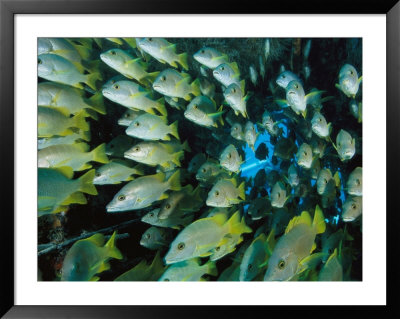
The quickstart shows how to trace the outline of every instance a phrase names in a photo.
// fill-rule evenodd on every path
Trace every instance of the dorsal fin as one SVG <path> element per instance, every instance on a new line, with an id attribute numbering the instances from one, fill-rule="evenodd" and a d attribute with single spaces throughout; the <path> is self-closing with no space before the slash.
<path id="1" fill-rule="evenodd" d="M 307 211 L 303 211 L 300 216 L 296 216 L 291 219 L 285 231 L 285 235 L 286 234 L 295 226 L 299 224 L 303 223 L 309 226 L 313 225 L 312 224 L 312 220 L 310 215 Z"/>

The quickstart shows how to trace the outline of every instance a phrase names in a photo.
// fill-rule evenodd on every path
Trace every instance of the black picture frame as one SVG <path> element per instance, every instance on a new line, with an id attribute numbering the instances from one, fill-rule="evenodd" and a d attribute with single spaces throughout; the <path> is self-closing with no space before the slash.
<path id="1" fill-rule="evenodd" d="M 290 315 L 300 317 L 313 315 L 324 316 L 359 317 L 367 314 L 375 317 L 399 317 L 398 298 L 399 279 L 396 258 L 399 240 L 395 230 L 398 226 L 398 204 L 395 200 L 395 185 L 398 184 L 399 176 L 396 163 L 400 163 L 398 141 L 400 134 L 399 116 L 400 96 L 399 82 L 400 76 L 400 3 L 396 0 L 341 0 L 281 1 L 267 2 L 247 1 L 238 6 L 232 3 L 209 1 L 194 2 L 151 0 L 55 0 L 51 1 L 37 0 L 0 0 L 0 131 L 0 148 L 2 152 L 0 159 L 0 173 L 2 185 L 0 195 L 1 201 L 1 223 L 0 240 L 1 244 L 0 281 L 0 314 L 6 318 L 157 318 L 161 317 L 176 318 L 180 317 L 195 318 L 221 317 L 274 316 Z M 14 300 L 14 179 L 15 173 L 14 154 L 14 19 L 16 14 L 121 14 L 119 13 L 152 14 L 218 14 L 227 13 L 266 14 L 291 13 L 310 14 L 385 14 L 387 19 L 386 39 L 387 47 L 387 123 L 386 139 L 387 153 L 387 277 L 381 279 L 387 282 L 387 305 L 375 307 L 348 306 L 290 307 L 240 306 L 87 306 L 16 306 Z"/>

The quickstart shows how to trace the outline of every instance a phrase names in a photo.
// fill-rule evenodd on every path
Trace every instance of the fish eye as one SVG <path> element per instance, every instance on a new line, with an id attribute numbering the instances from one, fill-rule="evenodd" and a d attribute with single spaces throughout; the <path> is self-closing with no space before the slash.
<path id="1" fill-rule="evenodd" d="M 358 187 L 361 183 L 359 179 L 356 180 L 356 185 L 358 185 Z"/>
<path id="2" fill-rule="evenodd" d="M 236 130 L 238 130 L 238 127 L 233 128 Z"/>
<path id="3" fill-rule="evenodd" d="M 96 177 L 100 177 L 101 175 L 101 173 L 100 172 L 96 172 L 95 175 Z"/>
<path id="4" fill-rule="evenodd" d="M 251 270 L 253 267 L 253 265 L 251 264 L 248 265 L 248 270 Z"/>
<path id="5" fill-rule="evenodd" d="M 304 155 L 307 156 L 307 152 L 305 151 L 304 150 Z"/>
<path id="6" fill-rule="evenodd" d="M 286 76 L 284 75 L 282 75 L 282 78 L 286 78 Z"/>
<path id="7" fill-rule="evenodd" d="M 228 156 L 229 159 L 233 156 L 229 153 Z"/>
<path id="8" fill-rule="evenodd" d="M 38 64 L 42 64 L 42 60 L 40 59 L 38 59 Z"/>
<path id="9" fill-rule="evenodd" d="M 168 203 L 169 204 L 166 204 L 165 208 L 168 209 L 172 208 L 170 207 L 172 206 Z"/>
<path id="10" fill-rule="evenodd" d="M 196 109 L 199 107 L 195 104 L 194 106 L 193 104 L 193 108 Z"/>
<path id="11" fill-rule="evenodd" d="M 280 193 L 278 191 L 277 196 L 278 194 L 278 198 L 280 198 Z"/>
<path id="12" fill-rule="evenodd" d="M 110 51 L 111 56 L 112 55 L 116 55 L 116 52 L 114 51 Z"/>
<path id="13" fill-rule="evenodd" d="M 353 210 L 354 209 L 355 210 L 357 206 L 355 206 L 357 205 L 353 203 L 351 206 Z"/>
<path id="14" fill-rule="evenodd" d="M 206 169 L 204 167 L 202 170 L 203 173 L 206 173 Z"/>
<path id="15" fill-rule="evenodd" d="M 332 248 L 331 247 L 328 251 L 329 254 L 332 254 L 333 250 L 332 252 Z"/>
<path id="16" fill-rule="evenodd" d="M 328 183 L 327 179 L 324 179 L 324 183 L 327 184 Z"/>
<path id="17" fill-rule="evenodd" d="M 322 120 L 323 119 L 319 118 L 319 122 L 322 122 Z"/>
<path id="18" fill-rule="evenodd" d="M 204 54 L 205 52 L 204 48 L 203 50 L 202 48 L 201 53 Z"/>
<path id="19" fill-rule="evenodd" d="M 220 194 L 218 190 L 216 191 L 215 192 L 215 196 L 219 196 L 219 194 Z"/>
<path id="20" fill-rule="evenodd" d="M 338 145 L 339 148 L 341 145 L 340 141 L 337 145 Z"/>
<path id="21" fill-rule="evenodd" d="M 149 215 L 150 217 L 154 217 L 154 213 L 150 213 Z"/>
<path id="22" fill-rule="evenodd" d="M 295 84 L 294 88 L 295 87 L 297 90 L 299 88 L 298 84 Z"/>
<path id="23" fill-rule="evenodd" d="M 223 72 L 225 68 L 223 67 L 221 67 L 221 69 Z"/>
<path id="24" fill-rule="evenodd" d="M 236 88 L 233 88 L 232 92 L 233 90 L 233 93 L 236 93 Z"/>
<path id="25" fill-rule="evenodd" d="M 128 112 L 125 116 L 127 119 L 129 116 Z"/>
<path id="26" fill-rule="evenodd" d="M 149 240 L 151 236 L 148 232 L 146 235 L 147 240 L 148 238 Z"/>
<path id="27" fill-rule="evenodd" d="M 284 260 L 280 260 L 278 264 L 278 268 L 281 269 L 283 269 L 285 266 L 285 261 Z"/>
<path id="28" fill-rule="evenodd" d="M 115 87 L 113 88 L 118 90 L 119 89 L 119 85 L 115 84 L 114 86 Z"/>
<path id="29" fill-rule="evenodd" d="M 166 282 L 171 281 L 167 278 L 165 278 L 164 281 L 168 281 Z"/>
<path id="30" fill-rule="evenodd" d="M 162 76 L 161 79 L 163 81 L 165 81 L 166 80 L 166 76 Z"/>
<path id="31" fill-rule="evenodd" d="M 114 148 L 114 145 L 112 144 L 111 143 L 110 148 Z"/>
<path id="32" fill-rule="evenodd" d="M 118 201 L 124 201 L 125 199 L 125 195 L 122 195 L 118 196 Z"/>
<path id="33" fill-rule="evenodd" d="M 141 125 L 140 124 L 139 122 L 135 122 L 135 124 L 133 124 L 137 127 Z"/>
<path id="34" fill-rule="evenodd" d="M 148 38 L 148 41 L 152 42 L 154 40 L 152 38 Z"/>
<path id="35" fill-rule="evenodd" d="M 180 250 L 183 250 L 185 248 L 185 244 L 182 242 L 180 243 L 179 243 L 177 247 L 179 251 Z"/>
<path id="36" fill-rule="evenodd" d="M 350 70 L 350 74 L 353 75 L 354 74 L 353 70 Z"/>
<path id="37" fill-rule="evenodd" d="M 139 147 L 135 147 L 134 151 L 137 152 L 141 149 Z"/>
<path id="38" fill-rule="evenodd" d="M 219 251 L 220 249 L 219 245 L 218 247 L 215 248 L 216 251 Z"/>

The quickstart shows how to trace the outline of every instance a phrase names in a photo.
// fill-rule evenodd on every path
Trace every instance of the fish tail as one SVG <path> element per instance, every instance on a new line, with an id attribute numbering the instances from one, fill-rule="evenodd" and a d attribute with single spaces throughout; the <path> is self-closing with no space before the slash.
<path id="1" fill-rule="evenodd" d="M 107 243 L 105 244 L 105 248 L 106 246 L 108 252 L 108 256 L 114 258 L 118 259 L 122 259 L 123 258 L 122 254 L 119 249 L 115 246 L 116 231 L 115 230 L 113 234 Z"/>
<path id="2" fill-rule="evenodd" d="M 182 148 L 184 151 L 191 152 L 191 148 L 190 148 L 187 140 L 182 144 Z"/>
<path id="3" fill-rule="evenodd" d="M 90 130 L 85 131 L 81 132 L 81 138 L 86 141 L 90 141 L 91 139 L 91 134 Z"/>
<path id="4" fill-rule="evenodd" d="M 180 138 L 178 134 L 178 121 L 176 121 L 170 125 L 171 131 L 171 135 L 172 135 L 179 140 L 180 140 Z"/>
<path id="5" fill-rule="evenodd" d="M 93 95 L 93 96 L 88 99 L 87 100 L 88 104 L 92 107 L 92 109 L 101 114 L 106 114 L 106 110 L 105 108 L 103 96 L 101 91 L 98 92 Z"/>
<path id="6" fill-rule="evenodd" d="M 179 191 L 181 189 L 180 178 L 180 170 L 176 170 L 176 172 L 169 178 L 168 183 L 170 185 L 170 189 L 175 191 Z"/>
<path id="7" fill-rule="evenodd" d="M 85 119 L 86 112 L 80 112 L 80 113 L 73 117 L 72 120 L 73 125 L 83 131 L 89 131 L 89 124 Z"/>
<path id="8" fill-rule="evenodd" d="M 178 57 L 178 63 L 181 64 L 184 69 L 187 70 L 189 69 L 188 64 L 187 53 L 185 52 L 186 53 L 179 54 Z"/>
<path id="9" fill-rule="evenodd" d="M 191 84 L 192 92 L 193 95 L 198 96 L 201 94 L 200 86 L 200 82 L 199 79 L 194 80 Z"/>
<path id="10" fill-rule="evenodd" d="M 98 193 L 94 185 L 93 184 L 93 180 L 95 175 L 95 171 L 96 170 L 92 169 L 78 179 L 79 183 L 80 183 L 79 188 L 78 190 L 85 193 L 92 195 L 97 195 Z"/>
<path id="11" fill-rule="evenodd" d="M 91 54 L 91 50 L 83 45 L 75 44 L 73 45 L 78 52 L 78 53 L 81 57 L 84 60 L 88 60 Z"/>
<path id="12" fill-rule="evenodd" d="M 183 156 L 184 155 L 184 151 L 180 151 L 178 152 L 173 154 L 172 157 L 172 162 L 179 167 L 181 166 L 180 160 Z"/>
<path id="13" fill-rule="evenodd" d="M 245 200 L 245 182 L 242 182 L 239 186 L 238 191 L 239 189 L 239 197 L 243 200 Z"/>
<path id="14" fill-rule="evenodd" d="M 165 104 L 164 98 L 161 98 L 156 101 L 157 103 L 158 104 L 156 108 L 159 113 L 164 116 L 168 115 L 168 113 L 165 107 L 164 102 Z"/>
<path id="15" fill-rule="evenodd" d="M 312 225 L 316 231 L 317 234 L 324 233 L 326 229 L 326 226 L 323 213 L 321 209 L 318 205 L 316 205 L 314 217 Z"/>
<path id="16" fill-rule="evenodd" d="M 218 275 L 218 271 L 215 263 L 216 262 L 211 261 L 207 262 L 204 266 L 206 267 L 206 273 L 213 276 L 217 276 Z"/>
<path id="17" fill-rule="evenodd" d="M 244 220 L 245 219 L 240 217 L 240 211 L 236 211 L 226 223 L 227 231 L 230 234 L 234 234 L 251 233 L 252 229 L 247 226 Z"/>
<path id="18" fill-rule="evenodd" d="M 101 163 L 108 163 L 109 161 L 105 151 L 106 151 L 106 145 L 107 144 L 103 143 L 93 150 L 91 153 L 93 157 L 92 160 Z"/>
<path id="19" fill-rule="evenodd" d="M 99 72 L 95 72 L 87 75 L 86 81 L 85 83 L 92 89 L 96 91 L 97 90 L 96 86 L 96 82 L 99 80 L 101 80 L 101 74 Z"/>
<path id="20" fill-rule="evenodd" d="M 148 73 L 147 72 L 146 79 L 147 79 L 153 83 L 156 78 L 159 74 L 161 72 L 157 71 L 156 72 Z"/>

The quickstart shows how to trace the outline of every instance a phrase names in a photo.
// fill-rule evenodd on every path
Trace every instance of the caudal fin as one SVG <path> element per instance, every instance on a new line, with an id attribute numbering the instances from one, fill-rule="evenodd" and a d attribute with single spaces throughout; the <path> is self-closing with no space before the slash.
<path id="1" fill-rule="evenodd" d="M 146 78 L 147 79 L 151 81 L 151 83 L 153 83 L 155 79 L 156 79 L 160 72 L 159 71 L 155 71 L 157 72 L 147 73 Z"/>
<path id="2" fill-rule="evenodd" d="M 91 97 L 86 101 L 92 108 L 92 109 L 101 114 L 106 114 L 106 110 L 105 108 L 103 96 L 101 91 L 99 91 Z"/>
<path id="3" fill-rule="evenodd" d="M 72 118 L 73 127 L 79 128 L 80 130 L 85 131 L 83 132 L 89 131 L 89 125 L 86 121 L 85 118 L 86 114 L 85 112 L 81 112 Z"/>
<path id="4" fill-rule="evenodd" d="M 214 261 L 210 261 L 208 262 L 204 265 L 206 268 L 206 273 L 213 276 L 217 276 L 218 275 L 218 271 Z"/>
<path id="5" fill-rule="evenodd" d="M 159 113 L 164 116 L 167 116 L 168 114 L 167 110 L 166 110 L 165 106 L 164 102 L 165 104 L 164 98 L 161 98 L 156 101 L 158 105 L 157 106 L 156 108 Z"/>
<path id="6" fill-rule="evenodd" d="M 252 229 L 247 226 L 245 222 L 244 218 L 241 218 L 240 211 L 236 211 L 226 223 L 227 231 L 227 233 L 232 234 L 252 233 Z"/>
<path id="7" fill-rule="evenodd" d="M 105 244 L 105 248 L 106 246 L 108 252 L 108 256 L 112 258 L 121 259 L 123 258 L 122 254 L 118 248 L 115 245 L 116 232 L 115 230 L 113 234 L 107 243 Z"/>
<path id="8" fill-rule="evenodd" d="M 109 160 L 106 154 L 106 144 L 104 143 L 100 145 L 91 152 L 92 156 L 92 160 L 101 163 L 108 163 L 109 161 Z"/>
<path id="9" fill-rule="evenodd" d="M 179 191 L 181 189 L 180 178 L 180 170 L 176 170 L 176 172 L 169 178 L 168 183 L 170 185 L 170 189 L 175 191 Z"/>
<path id="10" fill-rule="evenodd" d="M 179 167 L 181 166 L 180 160 L 183 156 L 184 155 L 184 151 L 180 151 L 178 152 L 173 154 L 172 157 L 172 162 Z"/>
<path id="11" fill-rule="evenodd" d="M 92 89 L 96 91 L 97 90 L 96 83 L 99 80 L 101 80 L 101 74 L 99 72 L 95 72 L 87 75 L 87 78 L 85 83 Z"/>
<path id="12" fill-rule="evenodd" d="M 178 63 L 186 70 L 188 70 L 189 69 L 188 64 L 187 57 L 187 53 L 183 53 L 178 55 L 179 60 Z"/>
<path id="13" fill-rule="evenodd" d="M 243 200 L 245 200 L 245 182 L 242 182 L 239 186 L 238 191 L 239 189 L 239 197 Z"/>
<path id="14" fill-rule="evenodd" d="M 312 225 L 315 229 L 317 234 L 324 233 L 326 229 L 326 226 L 323 213 L 321 209 L 318 205 L 316 205 L 314 217 Z"/>
<path id="15" fill-rule="evenodd" d="M 93 180 L 95 175 L 95 171 L 96 170 L 92 169 L 78 179 L 80 184 L 79 185 L 78 191 L 79 191 L 92 195 L 97 195 L 98 193 L 94 185 L 93 184 Z"/>
<path id="16" fill-rule="evenodd" d="M 191 84 L 192 92 L 193 95 L 198 96 L 201 94 L 200 86 L 200 82 L 199 79 L 194 80 Z"/>
<path id="17" fill-rule="evenodd" d="M 178 121 L 176 121 L 170 125 L 171 131 L 170 135 L 171 134 L 172 135 L 179 140 L 180 140 L 180 138 L 178 134 Z"/>

